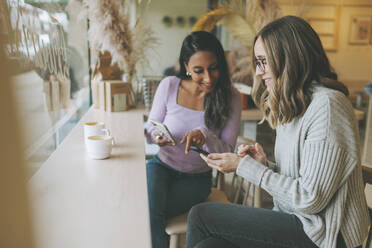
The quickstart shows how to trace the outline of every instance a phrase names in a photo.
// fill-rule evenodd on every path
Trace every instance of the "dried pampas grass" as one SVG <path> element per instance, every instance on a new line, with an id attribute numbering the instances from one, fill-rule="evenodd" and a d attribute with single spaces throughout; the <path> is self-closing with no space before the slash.
<path id="1" fill-rule="evenodd" d="M 254 34 L 260 30 L 264 26 L 268 23 L 282 16 L 282 14 L 276 1 L 274 0 L 250 0 L 246 7 L 246 18 L 252 25 L 254 30 Z M 232 49 L 236 63 L 235 67 L 231 74 L 231 80 L 234 82 L 240 82 L 249 85 L 253 85 L 253 73 L 251 63 L 252 42 L 247 46 L 241 43 L 237 43 Z"/>
<path id="2" fill-rule="evenodd" d="M 282 13 L 276 1 L 274 0 L 251 0 L 246 7 L 246 19 L 249 20 L 253 24 L 255 32 L 257 32 L 264 26 L 270 22 L 282 16 Z M 233 82 L 241 82 L 252 86 L 253 80 L 252 70 L 251 63 L 251 57 L 252 43 L 249 47 L 241 43 L 236 43 L 232 50 L 236 64 L 233 69 L 231 74 L 231 78 Z M 304 16 L 308 11 L 310 7 L 307 3 L 302 2 L 302 4 L 298 5 L 296 15 L 299 16 Z"/>
<path id="3" fill-rule="evenodd" d="M 240 43 L 236 42 L 231 51 L 233 59 L 234 59 L 235 63 L 230 69 L 231 81 L 234 82 L 245 83 L 243 84 L 251 85 L 253 84 L 253 80 L 251 66 L 251 46 L 245 46 Z"/>
<path id="4" fill-rule="evenodd" d="M 150 66 L 150 64 L 147 58 L 146 52 L 149 50 L 153 49 L 159 44 L 159 40 L 156 36 L 153 30 L 149 27 L 143 24 L 143 22 L 139 20 L 137 20 L 136 24 L 133 31 L 133 35 L 134 55 L 134 59 L 137 63 L 136 67 L 142 67 L 142 68 Z"/>
<path id="5" fill-rule="evenodd" d="M 95 50 L 103 52 L 106 51 L 110 52 L 112 59 L 112 64 L 117 63 L 129 77 L 130 82 L 136 70 L 136 66 L 143 65 L 149 65 L 145 52 L 148 49 L 154 48 L 159 42 L 151 28 L 144 25 L 139 17 L 137 19 L 135 24 L 132 28 L 130 25 L 129 0 L 124 0 L 123 3 L 124 8 L 122 12 L 120 12 L 121 8 L 120 2 L 116 0 L 85 0 L 85 4 L 89 10 L 88 12 L 90 23 L 89 34 L 89 38 L 91 45 Z M 148 0 L 147 5 L 151 2 Z M 140 5 L 140 0 L 138 2 Z"/>
<path id="6" fill-rule="evenodd" d="M 193 27 L 192 31 L 196 31 L 200 30 L 211 31 L 215 25 L 219 24 L 227 28 L 235 39 L 239 40 L 248 46 L 252 41 L 252 36 L 254 36 L 252 24 L 246 21 L 243 16 L 242 16 L 237 12 L 231 9 L 227 9 L 222 7 L 215 10 L 213 10 L 206 14 L 201 17 Z"/>
<path id="7" fill-rule="evenodd" d="M 231 9 L 219 8 L 214 10 L 213 10 L 201 16 L 197 22 L 193 25 L 192 31 L 198 31 L 202 30 L 210 32 L 217 23 L 224 17 L 230 14 L 234 14 L 236 12 L 235 11 Z"/>
<path id="8" fill-rule="evenodd" d="M 304 17 L 306 14 L 311 8 L 313 4 L 311 3 L 305 2 L 301 2 L 297 7 L 296 13 L 295 15 L 300 17 Z"/>
<path id="9" fill-rule="evenodd" d="M 109 0 L 88 0 L 89 10 L 89 18 L 90 22 L 89 35 L 89 39 L 91 43 L 91 46 L 102 51 L 108 50 L 111 54 L 113 63 L 117 62 L 120 67 L 124 69 L 125 72 L 129 72 L 133 70 L 134 64 L 132 53 L 134 48 L 133 47 L 132 32 L 129 26 L 129 21 L 127 16 L 121 15 L 119 11 L 120 10 L 120 6 L 117 1 Z"/>
<path id="10" fill-rule="evenodd" d="M 246 15 L 247 19 L 250 19 L 254 24 L 255 30 L 258 31 L 264 26 L 268 23 L 282 16 L 282 14 L 278 5 L 276 1 L 274 0 L 251 0 L 247 6 L 247 10 Z"/>
<path id="11" fill-rule="evenodd" d="M 244 45 L 249 46 L 252 42 L 255 32 L 252 23 L 243 18 L 244 17 L 237 13 L 235 13 L 226 16 L 217 23 L 227 28 L 233 37 L 234 39 L 238 40 L 244 44 Z"/>

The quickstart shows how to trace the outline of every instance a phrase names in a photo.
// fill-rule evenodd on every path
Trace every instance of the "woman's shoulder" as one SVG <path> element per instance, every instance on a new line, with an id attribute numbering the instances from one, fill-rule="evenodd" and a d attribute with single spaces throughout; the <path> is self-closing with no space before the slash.
<path id="1" fill-rule="evenodd" d="M 321 86 L 316 86 L 313 91 L 312 99 L 310 105 L 306 111 L 305 116 L 307 120 L 321 120 L 329 124 L 333 124 L 337 122 L 344 122 L 348 120 L 353 120 L 354 113 L 353 108 L 349 99 L 342 92 L 332 89 Z"/>
<path id="2" fill-rule="evenodd" d="M 159 88 L 167 92 L 170 91 L 172 91 L 177 88 L 181 80 L 181 79 L 175 76 L 168 76 L 164 78 L 160 81 Z"/>
<path id="3" fill-rule="evenodd" d="M 176 85 L 178 85 L 181 80 L 179 77 L 175 76 L 168 76 L 166 77 L 161 80 L 161 84 Z"/>
<path id="4" fill-rule="evenodd" d="M 340 91 L 324 87 L 314 88 L 312 101 L 309 107 L 309 113 L 305 113 L 305 121 L 313 130 L 312 136 L 321 137 L 350 151 L 353 150 L 353 156 L 357 157 L 358 143 L 358 130 L 357 121 L 356 121 L 353 107 L 350 101 L 346 95 Z"/>
<path id="5" fill-rule="evenodd" d="M 337 90 L 332 89 L 322 86 L 318 86 L 314 87 L 311 103 L 310 105 L 315 105 L 319 107 L 325 105 L 329 106 L 335 104 L 343 106 L 351 104 L 349 100 L 345 94 Z"/>

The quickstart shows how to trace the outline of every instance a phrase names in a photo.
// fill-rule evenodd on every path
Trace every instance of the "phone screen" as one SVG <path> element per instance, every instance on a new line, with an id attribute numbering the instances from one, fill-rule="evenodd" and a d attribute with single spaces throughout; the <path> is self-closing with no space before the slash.
<path id="1" fill-rule="evenodd" d="M 148 120 L 155 126 L 156 129 L 162 133 L 163 133 L 164 137 L 163 138 L 170 140 L 175 144 L 176 144 L 175 140 L 169 130 L 165 124 L 161 123 L 160 123 L 152 120 Z"/>

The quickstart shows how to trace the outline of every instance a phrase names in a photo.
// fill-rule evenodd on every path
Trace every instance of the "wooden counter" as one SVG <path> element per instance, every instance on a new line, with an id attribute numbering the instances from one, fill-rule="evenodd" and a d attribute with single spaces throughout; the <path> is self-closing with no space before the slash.
<path id="1" fill-rule="evenodd" d="M 144 248 L 151 247 L 146 179 L 143 125 L 143 110 L 132 110 L 127 112 L 113 113 L 108 113 L 91 108 L 60 146 L 31 179 L 29 184 L 36 244 L 37 248 L 98 248 L 107 247 L 111 248 L 138 247 Z M 116 144 L 109 159 L 101 160 L 92 160 L 86 155 L 83 137 L 83 123 L 92 121 L 103 121 L 110 130 L 115 139 Z"/>

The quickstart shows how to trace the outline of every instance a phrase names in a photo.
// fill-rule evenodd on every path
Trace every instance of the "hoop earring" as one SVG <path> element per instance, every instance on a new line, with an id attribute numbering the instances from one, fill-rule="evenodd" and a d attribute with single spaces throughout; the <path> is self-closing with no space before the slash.
<path id="1" fill-rule="evenodd" d="M 191 77 L 191 73 L 187 71 L 186 74 L 187 77 Z"/>

